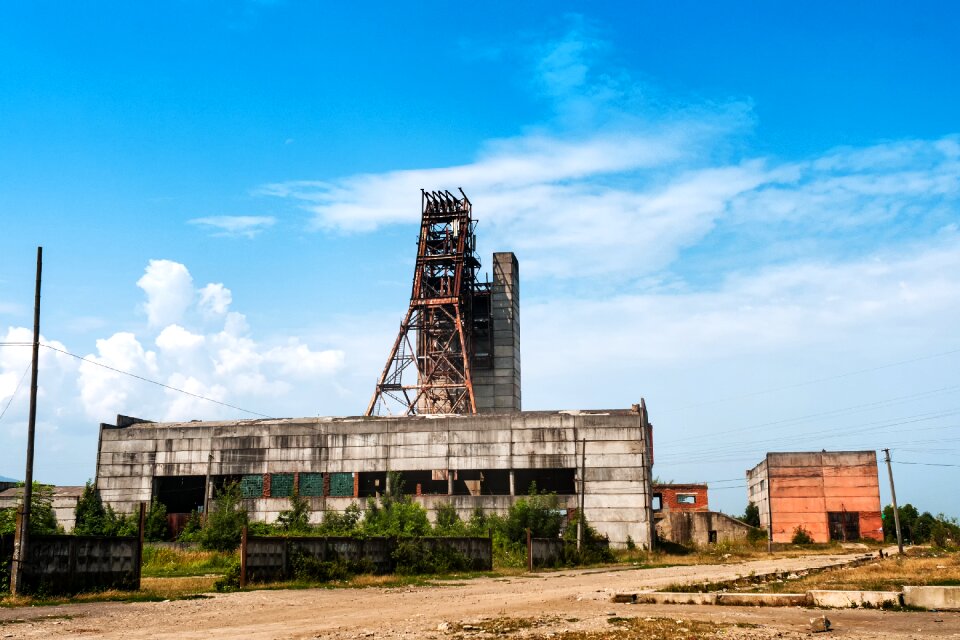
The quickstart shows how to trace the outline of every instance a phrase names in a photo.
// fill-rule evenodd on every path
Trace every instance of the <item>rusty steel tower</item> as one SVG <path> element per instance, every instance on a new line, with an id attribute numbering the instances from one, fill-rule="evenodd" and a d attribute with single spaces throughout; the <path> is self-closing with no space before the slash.
<path id="1" fill-rule="evenodd" d="M 492 359 L 490 344 L 490 283 L 476 281 L 480 264 L 477 254 L 471 203 L 461 188 L 459 197 L 448 191 L 422 191 L 422 217 L 410 304 L 365 415 L 462 414 L 478 413 L 471 366 Z"/>

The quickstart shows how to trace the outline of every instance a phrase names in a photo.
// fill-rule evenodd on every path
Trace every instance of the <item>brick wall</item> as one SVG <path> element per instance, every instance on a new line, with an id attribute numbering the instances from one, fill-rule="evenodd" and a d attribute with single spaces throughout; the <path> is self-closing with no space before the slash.
<path id="1" fill-rule="evenodd" d="M 708 487 L 704 484 L 655 484 L 653 488 L 653 495 L 661 495 L 661 512 L 709 511 L 708 498 Z"/>

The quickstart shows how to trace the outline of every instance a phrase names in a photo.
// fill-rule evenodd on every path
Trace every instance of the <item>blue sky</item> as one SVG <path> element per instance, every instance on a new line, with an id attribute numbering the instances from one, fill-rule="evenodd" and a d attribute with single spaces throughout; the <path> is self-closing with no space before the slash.
<path id="1" fill-rule="evenodd" d="M 409 296 L 420 188 L 464 188 L 475 205 L 481 253 L 513 249 L 522 264 L 524 406 L 528 409 L 625 407 L 645 396 L 656 428 L 658 476 L 678 481 L 713 480 L 712 505 L 739 513 L 745 501 L 742 474 L 769 450 L 892 448 L 898 476 L 898 498 L 922 508 L 960 516 L 955 487 L 958 460 L 960 266 L 960 47 L 953 31 L 959 13 L 951 3 L 691 3 L 376 3 L 213 2 L 209 3 L 34 3 L 4 5 L 0 16 L 0 342 L 29 337 L 35 248 L 45 246 L 43 338 L 68 352 L 268 415 L 350 415 L 363 411 Z M 244 417 L 242 413 L 110 373 L 52 350 L 43 351 L 37 474 L 47 481 L 79 484 L 94 473 L 97 424 L 119 412 L 157 419 Z M 1 473 L 21 476 L 27 400 L 21 380 L 30 353 L 21 347 L 0 347 Z"/>

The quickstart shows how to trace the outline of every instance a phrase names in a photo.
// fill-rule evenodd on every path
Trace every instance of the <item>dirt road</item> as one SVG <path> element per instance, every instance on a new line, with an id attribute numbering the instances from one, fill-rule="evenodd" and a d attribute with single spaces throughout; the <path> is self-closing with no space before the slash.
<path id="1" fill-rule="evenodd" d="M 686 566 L 652 569 L 581 570 L 503 578 L 486 578 L 433 587 L 259 591 L 213 595 L 205 599 L 147 603 L 99 603 L 0 610 L 0 638 L 214 639 L 293 640 L 320 638 L 412 638 L 492 637 L 477 629 L 464 632 L 458 625 L 497 618 L 538 618 L 538 627 L 511 631 L 512 636 L 536 635 L 544 637 L 566 631 L 612 630 L 610 617 L 668 617 L 674 619 L 757 624 L 757 628 L 730 630 L 736 638 L 808 638 L 808 620 L 825 612 L 798 608 L 701 607 L 612 604 L 609 599 L 616 592 L 652 589 L 681 582 L 729 579 L 772 570 L 793 571 L 835 563 L 845 556 L 819 555 L 735 564 Z M 871 610 L 825 611 L 836 629 L 828 635 L 847 638 L 960 638 L 960 613 L 886 612 Z"/>

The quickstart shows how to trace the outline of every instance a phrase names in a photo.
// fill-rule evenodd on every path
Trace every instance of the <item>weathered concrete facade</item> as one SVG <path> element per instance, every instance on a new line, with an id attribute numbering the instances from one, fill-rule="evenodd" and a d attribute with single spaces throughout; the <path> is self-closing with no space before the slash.
<path id="1" fill-rule="evenodd" d="M 774 542 L 791 542 L 797 527 L 803 527 L 815 542 L 864 538 L 878 540 L 883 539 L 876 455 L 875 451 L 823 452 L 768 453 L 764 461 L 746 472 L 748 497 L 759 509 L 761 526 L 771 529 Z"/>
<path id="2" fill-rule="evenodd" d="M 677 544 L 686 545 L 694 544 L 700 546 L 717 543 L 746 540 L 753 527 L 722 513 L 703 511 L 676 511 L 656 514 L 656 531 L 659 539 L 668 540 Z"/>
<path id="3" fill-rule="evenodd" d="M 519 293 L 519 268 L 516 256 L 511 252 L 493 253 L 493 276 L 490 293 L 490 311 L 492 354 L 491 366 L 485 367 L 475 360 L 472 364 L 473 383 L 478 413 L 501 413 L 521 410 L 520 310 Z"/>
<path id="4" fill-rule="evenodd" d="M 312 504 L 312 521 L 319 522 L 326 510 L 342 511 L 353 502 L 386 490 L 387 471 L 402 472 L 405 491 L 414 495 L 432 515 L 440 503 L 452 503 L 464 519 L 477 507 L 502 513 L 535 482 L 540 490 L 557 492 L 563 509 L 576 509 L 580 486 L 585 489 L 584 506 L 587 519 L 616 546 L 625 545 L 628 537 L 648 548 L 652 540 L 651 475 L 648 434 L 638 409 L 597 412 L 527 412 L 506 414 L 357 418 L 313 418 L 219 422 L 151 423 L 120 419 L 117 425 L 101 425 L 96 482 L 104 502 L 123 512 L 131 512 L 139 502 L 156 497 L 174 513 L 200 508 L 213 487 L 233 479 L 241 482 L 249 511 L 253 518 L 272 522 L 287 507 L 294 487 Z"/>

